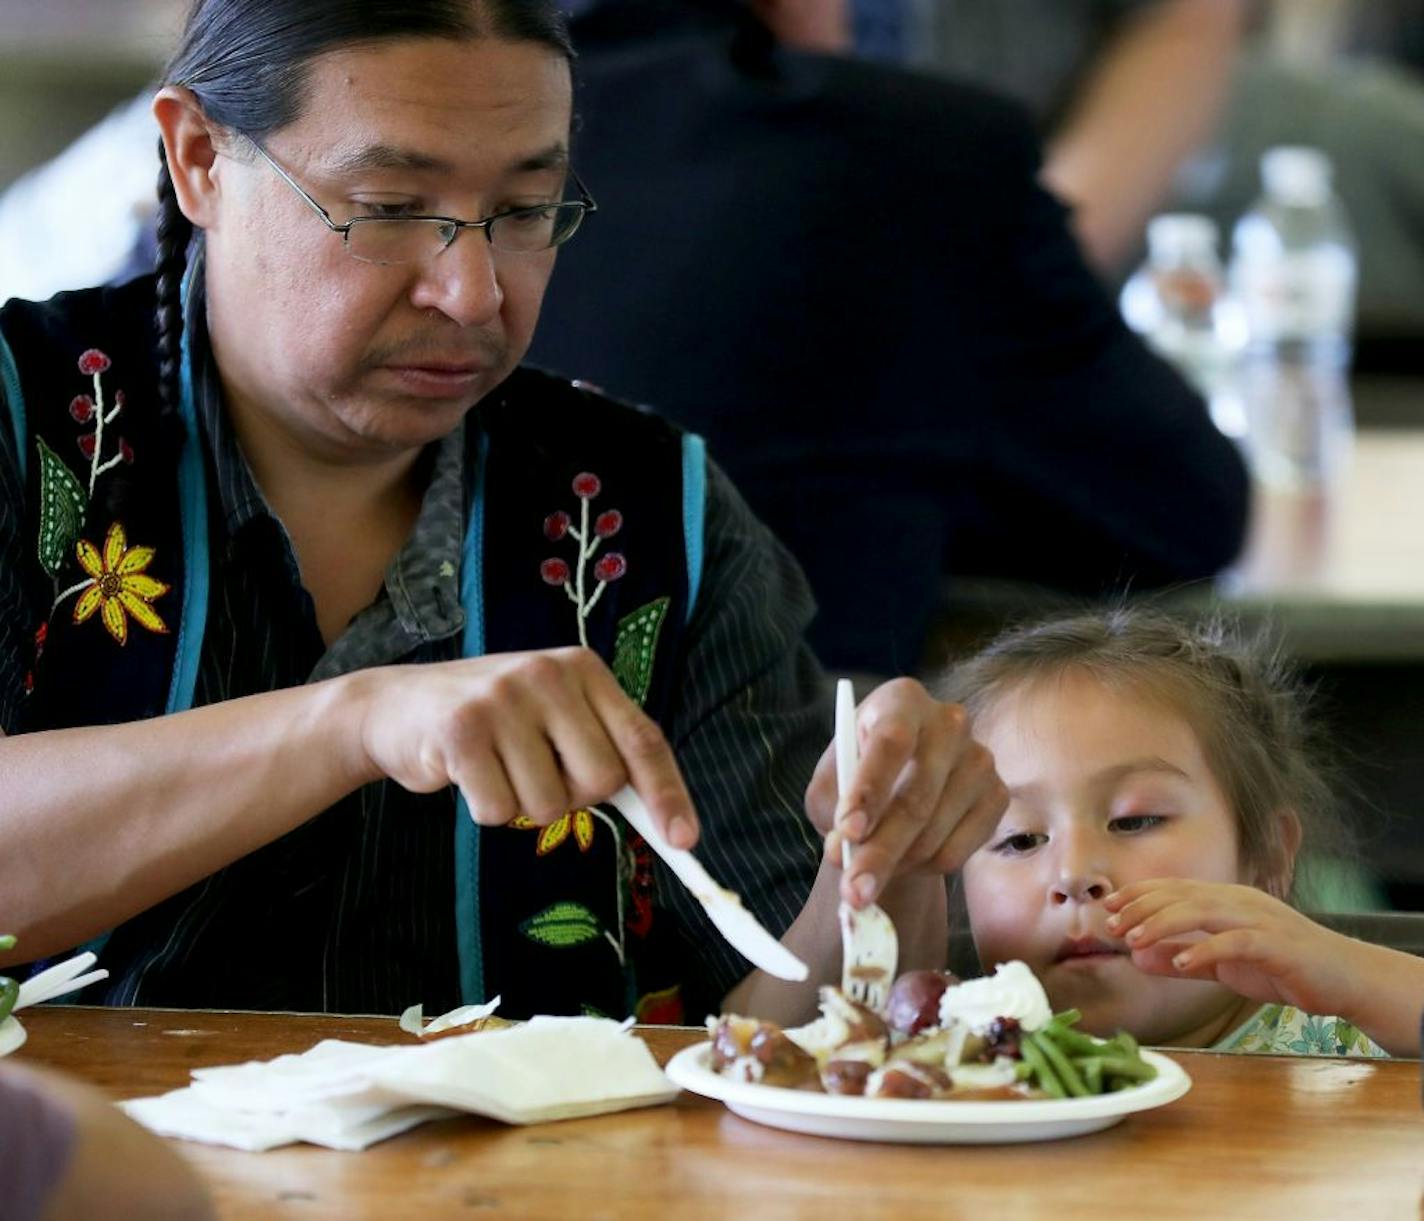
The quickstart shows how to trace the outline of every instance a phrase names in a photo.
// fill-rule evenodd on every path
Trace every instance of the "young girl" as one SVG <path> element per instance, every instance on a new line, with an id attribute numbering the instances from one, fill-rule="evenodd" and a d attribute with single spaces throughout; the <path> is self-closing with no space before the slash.
<path id="1" fill-rule="evenodd" d="M 1011 798 L 997 831 L 967 862 L 961 879 L 976 947 L 984 966 L 1022 958 L 1041 979 L 1055 1009 L 1079 1008 L 1085 1028 L 1103 1036 L 1125 1028 L 1146 1043 L 1236 1051 L 1419 1056 L 1424 960 L 1340 935 L 1309 920 L 1286 903 L 1303 834 L 1327 814 L 1327 788 L 1307 759 L 1300 696 L 1276 660 L 1253 655 L 1219 625 L 1194 629 L 1162 615 L 1119 609 L 1013 631 L 949 675 L 946 694 L 966 704 L 975 717 L 975 736 L 991 750 Z"/>

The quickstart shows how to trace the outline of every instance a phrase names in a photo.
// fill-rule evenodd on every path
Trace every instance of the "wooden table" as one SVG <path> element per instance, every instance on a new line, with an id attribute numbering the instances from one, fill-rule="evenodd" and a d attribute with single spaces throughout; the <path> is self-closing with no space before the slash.
<path id="1" fill-rule="evenodd" d="M 297 1146 L 260 1155 L 178 1142 L 210 1184 L 224 1218 L 495 1217 L 594 1221 L 601 1218 L 812 1218 L 901 1221 L 933 1217 L 1157 1217 L 1419 1218 L 1424 1180 L 1424 1128 L 1418 1063 L 1244 1057 L 1183 1052 L 1194 1087 L 1184 1099 L 1093 1135 L 1061 1142 L 999 1147 L 915 1147 L 834 1141 L 771 1130 L 741 1120 L 714 1103 L 684 1095 L 672 1106 L 522 1129 L 470 1116 L 433 1123 L 357 1154 Z M 379 1043 L 402 1041 L 393 1019 L 47 1007 L 23 1014 L 31 1036 L 19 1056 L 67 1071 L 125 1099 L 185 1085 L 190 1068 L 301 1051 L 325 1036 Z M 642 1032 L 660 1061 L 702 1036 L 698 1030 L 652 1028 Z"/>

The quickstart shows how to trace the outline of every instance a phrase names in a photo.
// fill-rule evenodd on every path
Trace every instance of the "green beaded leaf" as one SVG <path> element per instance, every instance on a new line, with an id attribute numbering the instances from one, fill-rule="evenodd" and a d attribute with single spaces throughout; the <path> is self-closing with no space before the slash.
<path id="1" fill-rule="evenodd" d="M 670 597 L 663 596 L 628 614 L 617 625 L 612 666 L 613 674 L 626 694 L 642 707 L 645 702 L 651 682 L 658 637 L 670 603 Z"/>
<path id="2" fill-rule="evenodd" d="M 81 483 L 60 457 L 40 438 L 36 438 L 40 467 L 40 523 L 38 557 L 45 570 L 52 577 L 56 576 L 61 565 L 71 553 L 82 529 L 87 500 Z"/>
<path id="3" fill-rule="evenodd" d="M 520 930 L 527 938 L 543 945 L 554 948 L 574 947 L 600 937 L 600 926 L 597 917 L 584 905 L 573 902 L 559 902 L 521 923 Z"/>

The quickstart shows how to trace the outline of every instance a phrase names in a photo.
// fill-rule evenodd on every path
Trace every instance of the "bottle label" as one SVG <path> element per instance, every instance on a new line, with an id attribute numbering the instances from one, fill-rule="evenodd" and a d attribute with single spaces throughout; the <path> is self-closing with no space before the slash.
<path id="1" fill-rule="evenodd" d="M 1353 324 L 1356 272 L 1355 261 L 1349 250 L 1336 246 L 1239 261 L 1233 269 L 1234 287 L 1246 311 L 1253 341 L 1264 342 L 1349 337 Z"/>

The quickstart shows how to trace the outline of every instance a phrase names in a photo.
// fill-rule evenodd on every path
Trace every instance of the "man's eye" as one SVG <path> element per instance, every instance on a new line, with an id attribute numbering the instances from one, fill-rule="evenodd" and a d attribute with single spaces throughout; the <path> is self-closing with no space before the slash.
<path id="1" fill-rule="evenodd" d="M 1167 821 L 1164 816 L 1156 814 L 1141 814 L 1135 815 L 1123 816 L 1110 820 L 1109 826 L 1114 831 L 1125 834 L 1130 834 L 1150 829 L 1161 825 Z"/>
<path id="2" fill-rule="evenodd" d="M 360 215 L 370 218 L 383 219 L 391 219 L 420 214 L 419 209 L 414 203 L 405 202 L 401 203 L 363 203 L 356 205 L 361 210 Z"/>
<path id="3" fill-rule="evenodd" d="M 547 223 L 554 215 L 551 204 L 539 204 L 537 205 L 526 205 L 505 210 L 497 216 L 504 224 L 541 225 Z"/>
<path id="4" fill-rule="evenodd" d="M 1017 832 L 1005 836 L 995 843 L 993 847 L 993 851 L 1006 855 L 1017 855 L 1029 852 L 1047 841 L 1047 836 L 1041 833 Z"/>

